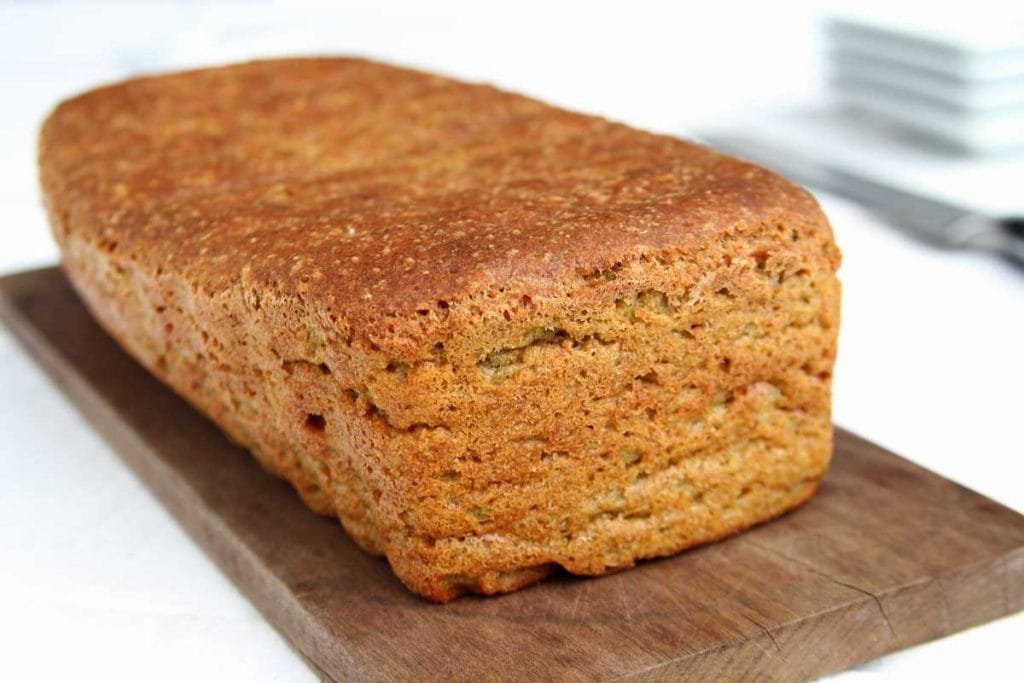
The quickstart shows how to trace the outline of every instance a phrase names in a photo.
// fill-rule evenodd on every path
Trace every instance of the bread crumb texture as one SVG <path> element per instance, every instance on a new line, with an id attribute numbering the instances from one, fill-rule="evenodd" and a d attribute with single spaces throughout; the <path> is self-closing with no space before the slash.
<path id="1" fill-rule="evenodd" d="M 252 452 L 265 468 L 289 480 L 313 510 L 336 517 L 366 552 L 386 555 L 397 576 L 413 591 L 434 601 L 515 590 L 561 567 L 575 574 L 598 575 L 726 536 L 783 513 L 811 496 L 831 456 L 830 386 L 839 313 L 838 254 L 826 219 L 808 193 L 766 170 L 678 139 L 654 135 L 494 89 L 357 59 L 279 59 L 134 80 L 93 91 L 61 104 L 45 123 L 40 142 L 41 181 L 68 276 L 99 321 L 132 355 Z"/>

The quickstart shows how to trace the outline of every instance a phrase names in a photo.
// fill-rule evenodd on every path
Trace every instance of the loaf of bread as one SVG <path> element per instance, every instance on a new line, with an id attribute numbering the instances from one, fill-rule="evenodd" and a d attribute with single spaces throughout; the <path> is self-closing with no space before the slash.
<path id="1" fill-rule="evenodd" d="M 729 535 L 790 510 L 812 495 L 831 458 L 830 384 L 838 322 L 838 253 L 823 212 L 805 191 L 769 171 L 690 143 L 564 110 L 499 90 L 353 58 L 272 60 L 133 80 L 86 93 L 60 105 L 44 124 L 39 148 L 45 201 L 68 276 L 96 318 L 135 358 L 253 453 L 266 469 L 291 481 L 311 509 L 336 517 L 365 551 L 386 556 L 400 581 L 425 598 L 444 602 L 461 594 L 511 592 L 561 567 L 574 574 L 599 575 Z"/>

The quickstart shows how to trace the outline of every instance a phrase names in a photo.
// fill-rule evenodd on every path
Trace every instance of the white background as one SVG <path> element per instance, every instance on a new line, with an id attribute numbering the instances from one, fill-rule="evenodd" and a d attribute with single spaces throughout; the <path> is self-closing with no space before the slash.
<path id="1" fill-rule="evenodd" d="M 44 3 L 0 4 L 0 273 L 57 261 L 35 187 L 34 148 L 37 125 L 60 98 L 127 74 L 265 55 L 314 52 L 363 54 L 495 83 L 579 110 L 598 113 L 647 128 L 682 134 L 766 103 L 820 98 L 818 17 L 821 9 L 812 3 L 714 3 L 712 7 L 688 8 L 682 3 L 557 3 L 553 1 L 483 8 L 483 3 L 349 3 L 340 5 Z M 313 680 L 313 674 L 194 545 L 1 328 L 0 331 L 0 658 L 1 679 Z M 845 255 L 843 324 L 835 387 L 836 422 L 1018 510 L 1024 510 L 1024 399 L 1024 271 L 985 255 L 938 251 L 918 244 L 854 206 L 826 196 L 823 200 Z M 1024 616 L 1020 615 L 876 661 L 840 676 L 880 680 L 1017 679 L 1024 668 Z M 942 11 L 926 2 L 921 11 Z"/>

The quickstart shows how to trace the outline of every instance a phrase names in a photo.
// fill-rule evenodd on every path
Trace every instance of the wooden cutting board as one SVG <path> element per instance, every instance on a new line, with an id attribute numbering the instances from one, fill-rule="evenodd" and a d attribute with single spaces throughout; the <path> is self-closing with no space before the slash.
<path id="1" fill-rule="evenodd" d="M 211 557 L 322 676 L 331 679 L 599 679 L 796 680 L 816 676 L 1024 609 L 1024 516 L 838 429 L 834 463 L 817 496 L 795 513 L 728 540 L 598 580 L 560 576 L 515 594 L 493 598 L 465 598 L 442 607 L 408 594 L 383 561 L 360 552 L 335 521 L 308 512 L 288 485 L 264 473 L 250 457 L 128 357 L 96 326 L 56 267 L 0 278 L 0 314 L 38 361 Z"/>

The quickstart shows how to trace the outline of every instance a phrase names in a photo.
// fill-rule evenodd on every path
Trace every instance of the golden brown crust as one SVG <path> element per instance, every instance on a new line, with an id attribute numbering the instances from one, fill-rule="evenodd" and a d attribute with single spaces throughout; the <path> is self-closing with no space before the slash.
<path id="1" fill-rule="evenodd" d="M 267 468 L 291 480 L 314 509 L 337 516 L 367 550 L 386 554 L 405 584 L 429 598 L 445 601 L 463 592 L 503 592 L 539 579 L 559 564 L 576 573 L 597 574 L 725 535 L 778 514 L 807 498 L 827 465 L 830 449 L 829 391 L 838 315 L 837 251 L 821 211 L 805 191 L 762 169 L 682 141 L 558 109 L 493 89 L 355 59 L 298 59 L 261 62 L 135 80 L 87 93 L 61 105 L 44 125 L 40 148 L 41 181 L 68 273 L 100 321 L 139 359 L 254 452 Z"/>
<path id="2" fill-rule="evenodd" d="M 355 59 L 300 59 L 262 62 L 131 81 L 87 93 L 61 105 L 46 122 L 40 143 L 44 186 L 79 234 L 103 241 L 152 266 L 199 274 L 212 292 L 236 281 L 244 268 L 254 285 L 324 303 L 369 336 L 391 314 L 405 315 L 500 285 L 536 292 L 572 274 L 594 272 L 645 253 L 685 254 L 720 236 L 727 229 L 773 217 L 825 224 L 814 201 L 802 190 L 768 171 L 678 139 L 641 132 L 604 120 L 556 109 L 516 95 Z M 295 244 L 303 244 L 301 259 L 295 259 Z"/>

